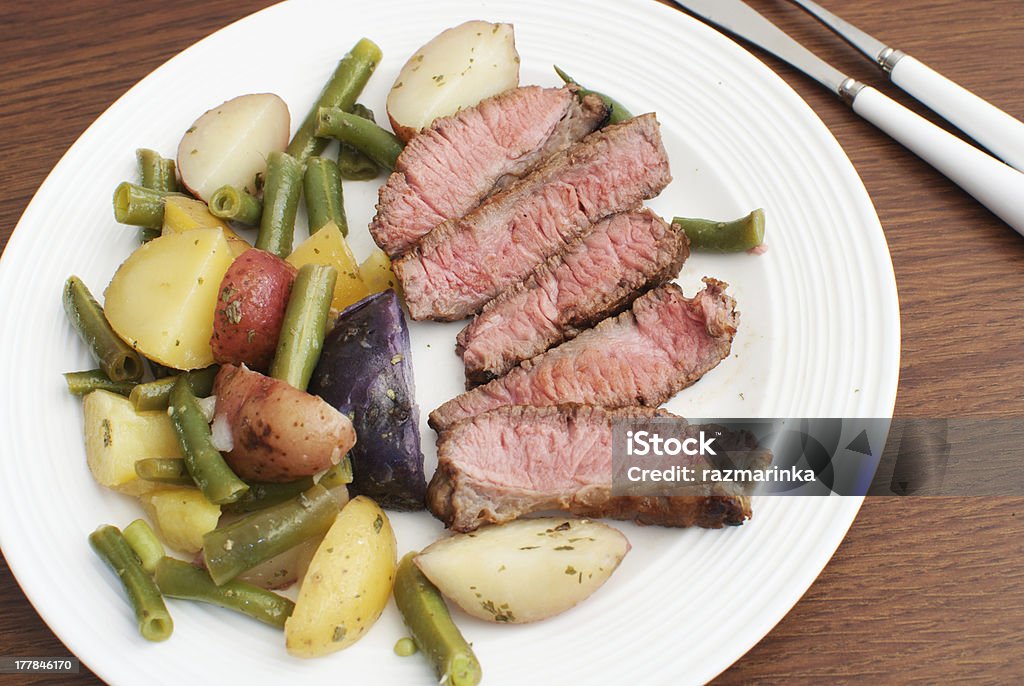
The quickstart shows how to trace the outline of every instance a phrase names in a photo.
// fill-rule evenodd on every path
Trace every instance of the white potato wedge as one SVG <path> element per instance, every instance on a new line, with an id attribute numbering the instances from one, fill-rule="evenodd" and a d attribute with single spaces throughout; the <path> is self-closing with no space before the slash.
<path id="1" fill-rule="evenodd" d="M 472 616 L 498 623 L 524 623 L 548 618 L 571 608 L 592 594 L 610 577 L 630 548 L 628 541 L 620 531 L 601 523 L 584 519 L 558 518 L 520 519 L 503 525 L 484 527 L 467 534 L 458 534 L 430 545 L 414 560 L 423 573 L 440 591 Z"/>
<path id="2" fill-rule="evenodd" d="M 444 31 L 417 50 L 402 68 L 387 97 L 386 108 L 393 130 L 400 139 L 407 141 L 436 118 L 450 115 L 519 84 L 519 56 L 515 46 L 513 26 L 509 24 L 470 21 Z"/>
<path id="3" fill-rule="evenodd" d="M 140 500 L 156 529 L 161 540 L 169 547 L 183 553 L 193 554 L 199 552 L 203 544 L 203 535 L 214 529 L 217 525 L 221 512 L 220 506 L 210 503 L 198 489 L 189 488 L 165 489 L 140 495 Z"/>
<path id="4" fill-rule="evenodd" d="M 215 191 L 223 185 L 232 185 L 256 194 L 256 175 L 265 173 L 267 155 L 272 152 L 283 151 L 289 142 L 290 128 L 290 116 L 286 103 L 277 95 L 265 93 L 245 95 L 234 98 L 206 112 L 185 132 L 177 150 L 177 164 L 183 183 L 192 194 L 208 202 Z"/>
<path id="5" fill-rule="evenodd" d="M 85 443 L 87 463 L 94 479 L 102 486 L 130 495 L 137 495 L 167 486 L 139 479 L 135 471 L 135 461 L 147 458 L 181 458 L 180 447 L 170 419 L 164 411 L 136 412 L 131 402 L 123 396 L 98 389 L 86 395 L 83 402 Z"/>
<path id="6" fill-rule="evenodd" d="M 321 656 L 344 648 L 356 642 L 376 622 L 389 599 L 397 566 L 397 551 L 395 537 L 387 516 L 373 500 L 360 496 L 353 499 L 344 507 L 318 548 L 302 581 L 294 611 L 285 624 L 286 648 L 291 655 L 304 658 Z"/>
<path id="7" fill-rule="evenodd" d="M 221 229 L 196 229 L 185 233 L 164 235 L 139 246 L 118 269 L 105 292 L 104 313 L 115 332 L 143 354 L 164 365 L 183 370 L 203 368 L 214 362 L 210 340 L 220 284 L 234 258 L 227 239 Z"/>

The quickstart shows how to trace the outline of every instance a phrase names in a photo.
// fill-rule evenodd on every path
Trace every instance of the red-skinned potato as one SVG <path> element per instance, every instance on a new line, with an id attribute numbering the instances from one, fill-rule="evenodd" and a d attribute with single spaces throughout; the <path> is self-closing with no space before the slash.
<path id="1" fill-rule="evenodd" d="M 245 364 L 256 370 L 266 370 L 273 359 L 290 293 L 297 271 L 291 264 L 268 252 L 251 248 L 235 259 L 225 274 L 218 291 L 211 345 L 215 361 L 221 364 Z"/>
<path id="2" fill-rule="evenodd" d="M 287 383 L 238 366 L 228 364 L 221 367 L 216 378 L 213 391 L 216 396 L 215 423 L 223 414 L 230 429 L 233 446 L 224 457 L 237 475 L 246 480 L 272 482 L 285 482 L 316 474 L 338 463 L 356 442 L 356 436 L 351 421 L 320 398 L 298 390 Z"/>

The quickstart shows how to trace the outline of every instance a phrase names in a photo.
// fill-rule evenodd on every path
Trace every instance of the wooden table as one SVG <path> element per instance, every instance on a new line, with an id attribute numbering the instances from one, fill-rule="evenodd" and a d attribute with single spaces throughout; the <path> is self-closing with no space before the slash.
<path id="1" fill-rule="evenodd" d="M 717 680 L 724 684 L 760 681 L 886 682 L 972 680 L 984 683 L 1021 683 L 1024 671 L 1024 499 L 940 498 L 868 499 L 838 553 L 808 593 L 771 634 Z M 901 375 L 896 411 L 899 416 L 1024 417 L 1024 240 L 937 173 L 857 117 L 818 86 L 769 58 L 765 58 L 817 111 L 853 160 L 876 206 L 890 246 L 899 289 L 903 332 Z M 213 31 L 267 4 L 261 0 L 179 0 L 173 3 L 81 0 L 71 3 L 7 0 L 0 4 L 0 66 L 0 137 L 3 153 L 0 192 L 0 244 L 5 244 L 20 214 L 43 179 L 81 132 L 128 88 L 168 58 Z M 830 8 L 882 39 L 909 52 L 1018 117 L 1024 116 L 1023 5 L 1019 0 L 824 0 Z M 6 567 L 0 563 L 0 656 L 67 655 L 67 651 L 37 616 Z M 850 74 L 875 85 L 921 112 L 925 110 L 886 84 L 872 66 L 793 7 L 776 0 L 750 0 L 794 36 Z M 100 683 L 85 668 L 77 678 L 1 676 L 0 684 Z"/>

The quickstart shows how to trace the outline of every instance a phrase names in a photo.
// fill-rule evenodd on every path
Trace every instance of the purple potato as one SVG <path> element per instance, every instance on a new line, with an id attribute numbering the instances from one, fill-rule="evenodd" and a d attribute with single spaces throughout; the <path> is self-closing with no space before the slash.
<path id="1" fill-rule="evenodd" d="M 353 471 L 351 495 L 366 495 L 385 507 L 398 510 L 424 509 L 426 487 L 419 431 L 419 411 L 415 401 L 408 329 L 396 293 L 391 289 L 370 296 L 345 309 L 325 339 L 321 356 L 310 381 L 309 392 L 318 395 L 351 419 L 356 431 L 357 441 L 350 453 Z"/>

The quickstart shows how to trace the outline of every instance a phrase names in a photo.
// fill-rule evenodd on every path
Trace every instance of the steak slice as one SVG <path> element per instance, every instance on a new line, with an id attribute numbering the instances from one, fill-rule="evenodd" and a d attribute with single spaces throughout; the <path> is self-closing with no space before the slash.
<path id="1" fill-rule="evenodd" d="M 394 271 L 401 282 L 412 318 L 455 321 L 469 316 L 509 286 L 525 279 L 534 269 L 602 217 L 638 207 L 643 200 L 657 195 L 671 180 L 667 156 L 662 145 L 658 122 L 652 113 L 597 131 L 567 150 L 555 155 L 532 173 L 493 196 L 463 218 L 446 221 L 426 235 L 419 245 L 393 262 Z"/>
<path id="2" fill-rule="evenodd" d="M 490 302 L 458 336 L 456 349 L 463 359 L 469 386 L 484 383 L 505 374 L 517 364 L 571 338 L 605 318 L 619 313 L 643 293 L 674 278 L 689 254 L 687 235 L 678 227 L 670 226 L 650 210 L 613 215 L 595 224 L 591 231 L 570 243 L 565 252 L 550 258 L 525 281 L 509 289 Z"/>
<path id="3" fill-rule="evenodd" d="M 612 421 L 617 418 L 673 417 L 669 413 L 651 408 L 631 407 L 610 410 L 581 404 L 540 407 L 507 406 L 457 422 L 441 434 L 438 443 L 439 465 L 427 489 L 427 504 L 430 511 L 454 531 L 469 532 L 484 524 L 503 523 L 525 514 L 547 510 L 564 510 L 580 516 L 633 520 L 639 523 L 681 527 L 694 525 L 709 528 L 740 524 L 751 516 L 749 497 L 741 495 L 624 496 L 612 495 Z"/>
<path id="4" fill-rule="evenodd" d="M 453 398 L 430 413 L 429 423 L 435 430 L 443 431 L 459 420 L 506 405 L 555 405 L 565 403 L 582 403 L 611 408 L 638 405 L 657 406 L 682 389 L 694 383 L 728 355 L 739 319 L 733 299 L 724 293 L 725 283 L 705 277 L 705 288 L 692 299 L 685 298 L 680 288 L 673 283 L 663 285 L 638 298 L 630 310 L 604 321 L 567 342 L 519 365 L 505 376 Z"/>
<path id="5" fill-rule="evenodd" d="M 476 206 L 496 185 L 503 186 L 532 169 L 554 153 L 568 147 L 599 127 L 607 119 L 608 109 L 597 96 L 577 97 L 575 88 L 546 88 L 528 86 L 510 90 L 482 101 L 476 106 L 437 120 L 427 129 L 412 139 L 398 158 L 395 171 L 380 189 L 376 215 L 370 226 L 370 232 L 379 246 L 392 256 L 408 250 L 424 235 L 446 219 L 460 217 Z"/>

